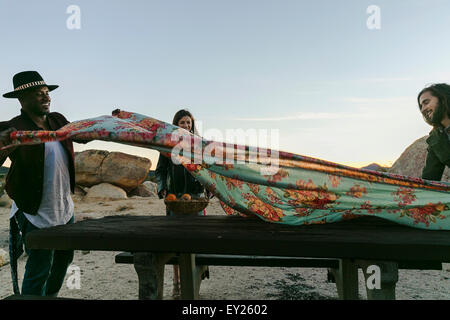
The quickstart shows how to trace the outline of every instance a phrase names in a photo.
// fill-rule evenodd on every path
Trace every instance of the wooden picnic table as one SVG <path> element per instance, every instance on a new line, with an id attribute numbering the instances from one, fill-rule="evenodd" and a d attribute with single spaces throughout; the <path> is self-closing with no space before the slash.
<path id="1" fill-rule="evenodd" d="M 367 266 L 376 265 L 381 268 L 381 290 L 367 290 L 369 299 L 395 299 L 395 287 L 398 277 L 398 263 L 419 261 L 434 262 L 450 262 L 450 231 L 434 231 L 412 228 L 374 217 L 362 217 L 342 222 L 316 225 L 291 226 L 265 222 L 257 218 L 248 218 L 224 216 L 181 217 L 155 216 L 111 216 L 106 218 L 86 220 L 71 224 L 36 230 L 29 233 L 26 239 L 27 246 L 36 249 L 78 250 L 122 251 L 134 252 L 134 264 L 139 280 L 139 299 L 162 298 L 164 266 L 167 261 L 178 254 L 180 268 L 183 299 L 193 299 L 198 298 L 201 268 L 195 264 L 195 254 L 214 254 L 289 257 L 328 258 L 340 259 L 339 267 L 334 271 L 339 297 L 343 299 L 358 299 L 358 266 L 362 267 L 366 277 Z"/>

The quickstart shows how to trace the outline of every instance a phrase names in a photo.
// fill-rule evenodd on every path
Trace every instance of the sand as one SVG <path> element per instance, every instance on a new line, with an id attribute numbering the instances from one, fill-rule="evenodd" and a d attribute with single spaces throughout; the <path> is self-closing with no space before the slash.
<path id="1" fill-rule="evenodd" d="M 336 284 L 327 282 L 327 273 L 325 269 L 317 268 L 277 268 L 255 267 L 228 267 L 210 266 L 210 278 L 202 281 L 200 292 L 200 300 L 227 300 L 272 299 L 295 300 L 324 299 L 337 299 Z M 108 299 L 133 300 L 138 298 L 138 282 L 137 275 L 132 265 L 115 264 L 114 257 L 118 252 L 107 252 L 93 251 L 89 252 L 75 251 L 73 265 L 80 268 L 81 275 L 79 288 L 67 287 L 68 275 L 59 295 L 60 297 L 104 300 Z M 396 293 L 397 299 L 408 300 L 423 299 L 450 300 L 450 264 L 443 264 L 443 271 L 400 270 Z M 163 201 L 156 198 L 144 198 L 136 197 L 125 200 L 89 201 L 83 200 L 80 196 L 74 195 L 76 221 L 87 218 L 99 218 L 111 215 L 165 215 L 165 207 Z M 9 208 L 0 208 L 0 248 L 8 252 Z M 9 264 L 0 268 L 0 300 L 13 294 Z M 172 266 L 165 266 L 164 299 L 172 299 Z M 217 200 L 213 199 L 207 209 L 207 215 L 220 215 L 224 214 Z M 363 275 L 359 270 L 359 293 L 361 299 L 367 299 Z M 23 275 L 26 256 L 19 258 L 19 285 Z"/>

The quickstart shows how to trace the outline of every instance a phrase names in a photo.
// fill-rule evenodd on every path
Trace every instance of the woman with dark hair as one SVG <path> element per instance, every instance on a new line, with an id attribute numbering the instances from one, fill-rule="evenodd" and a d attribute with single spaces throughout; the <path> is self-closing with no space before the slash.
<path id="1" fill-rule="evenodd" d="M 189 194 L 193 198 L 200 198 L 205 192 L 205 190 L 201 184 L 180 164 L 176 165 L 168 158 L 160 154 L 155 174 L 157 180 L 158 194 L 160 199 L 164 198 L 169 194 L 174 194 L 178 198 L 184 194 Z M 195 120 L 191 113 L 188 110 L 182 109 L 175 114 L 172 124 L 180 127 L 192 133 L 196 134 Z M 174 264 L 173 295 L 176 297 L 180 295 L 180 286 L 179 267 Z M 169 215 L 174 215 L 173 214 L 166 206 L 166 214 Z M 206 194 L 209 198 L 209 193 Z M 200 211 L 199 215 L 203 213 Z"/>
<path id="2" fill-rule="evenodd" d="M 165 197 L 169 194 L 175 194 L 178 198 L 182 195 L 187 193 L 195 197 L 201 196 L 205 191 L 202 185 L 180 164 L 176 165 L 172 163 L 171 159 L 164 156 L 160 155 L 155 173 L 158 186 L 158 195 L 160 199 Z M 188 110 L 182 109 L 175 114 L 172 124 L 180 127 L 192 133 L 196 134 L 195 120 L 191 113 Z M 173 214 L 167 209 L 167 215 Z"/>
<path id="3" fill-rule="evenodd" d="M 450 85 L 443 83 L 437 83 L 424 88 L 419 94 L 417 98 L 418 104 L 425 121 L 433 127 L 426 141 L 428 145 L 428 152 L 425 165 L 422 172 L 422 178 L 429 180 L 441 180 L 445 167 L 450 165 Z"/>

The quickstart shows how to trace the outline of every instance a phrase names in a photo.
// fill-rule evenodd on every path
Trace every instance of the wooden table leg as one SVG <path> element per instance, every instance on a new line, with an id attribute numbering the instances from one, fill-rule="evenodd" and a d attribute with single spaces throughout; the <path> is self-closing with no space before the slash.
<path id="1" fill-rule="evenodd" d="M 163 296 L 164 282 L 164 268 L 167 261 L 176 254 L 170 253 L 156 253 L 138 252 L 134 254 L 134 267 L 138 275 L 139 287 L 139 300 L 162 300 Z"/>
<path id="2" fill-rule="evenodd" d="M 202 279 L 202 274 L 207 270 L 207 266 L 197 266 L 195 263 L 195 254 L 180 254 L 179 259 L 180 272 L 181 290 L 181 299 L 186 300 L 198 300 L 199 296 L 200 287 Z"/>
<path id="3" fill-rule="evenodd" d="M 180 254 L 179 257 L 180 274 L 181 290 L 181 299 L 186 300 L 191 300 L 198 299 L 198 294 L 196 289 L 195 272 L 195 254 Z"/>
<path id="4" fill-rule="evenodd" d="M 380 261 L 376 261 L 358 260 L 357 263 L 363 270 L 367 295 L 368 300 L 395 300 L 395 289 L 398 278 L 398 263 L 394 262 Z"/>
<path id="5" fill-rule="evenodd" d="M 347 259 L 339 259 L 339 269 L 330 269 L 334 277 L 337 288 L 338 294 L 339 299 L 344 300 L 358 300 L 358 268 L 354 261 Z"/>

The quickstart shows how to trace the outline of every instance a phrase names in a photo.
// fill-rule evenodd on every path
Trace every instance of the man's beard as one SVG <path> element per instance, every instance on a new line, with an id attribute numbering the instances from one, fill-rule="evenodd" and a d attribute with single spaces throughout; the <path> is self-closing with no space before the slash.
<path id="1" fill-rule="evenodd" d="M 441 125 L 442 120 L 444 116 L 446 110 L 445 109 L 441 104 L 442 103 L 438 103 L 438 105 L 430 121 L 433 126 L 437 126 Z"/>
<path id="2" fill-rule="evenodd" d="M 32 110 L 33 113 L 37 116 L 47 116 L 50 112 L 50 110 L 44 110 L 41 108 L 37 106 L 35 106 Z"/>
<path id="3" fill-rule="evenodd" d="M 427 116 L 423 115 L 423 117 L 426 123 L 434 127 L 435 126 L 440 126 L 445 112 L 445 108 L 443 108 L 439 102 L 438 102 L 437 106 L 431 118 Z"/>

